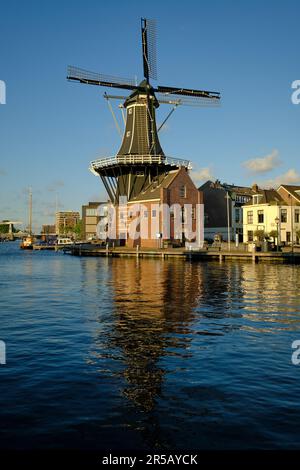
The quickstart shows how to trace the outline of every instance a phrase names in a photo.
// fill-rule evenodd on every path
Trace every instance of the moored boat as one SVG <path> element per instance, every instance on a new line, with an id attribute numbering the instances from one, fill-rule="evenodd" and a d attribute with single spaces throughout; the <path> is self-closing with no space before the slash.
<path id="1" fill-rule="evenodd" d="M 20 246 L 21 249 L 25 249 L 29 250 L 34 248 L 33 247 L 34 240 L 32 236 L 28 236 L 24 238 L 21 243 Z"/>

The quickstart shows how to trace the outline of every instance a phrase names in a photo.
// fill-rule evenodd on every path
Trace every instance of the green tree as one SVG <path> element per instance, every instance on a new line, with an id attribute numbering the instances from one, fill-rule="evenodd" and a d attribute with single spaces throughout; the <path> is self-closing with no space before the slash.
<path id="1" fill-rule="evenodd" d="M 277 231 L 278 230 L 271 230 L 268 235 L 270 237 L 268 238 L 273 238 L 274 240 L 277 239 L 278 234 Z"/>
<path id="2" fill-rule="evenodd" d="M 267 236 L 266 232 L 263 230 L 257 230 L 254 232 L 254 236 L 257 237 L 258 241 L 262 242 Z"/>
<path id="3" fill-rule="evenodd" d="M 79 220 L 76 224 L 73 229 L 74 234 L 75 234 L 76 239 L 82 240 L 84 236 L 84 230 L 83 221 L 81 220 Z"/>
<path id="4" fill-rule="evenodd" d="M 9 226 L 4 224 L 1 224 L 0 227 L 0 233 L 3 234 L 7 234 L 9 230 Z"/>

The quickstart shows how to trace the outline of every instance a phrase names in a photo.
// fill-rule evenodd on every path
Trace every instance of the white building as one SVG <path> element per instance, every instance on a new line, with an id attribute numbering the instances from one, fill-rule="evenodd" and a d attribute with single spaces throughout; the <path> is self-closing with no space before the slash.
<path id="1" fill-rule="evenodd" d="M 299 243 L 300 225 L 300 191 L 298 200 L 294 195 L 283 197 L 283 192 L 286 191 L 287 186 L 280 186 L 277 191 L 273 189 L 267 190 L 258 189 L 256 193 L 252 196 L 252 200 L 247 203 L 243 208 L 243 224 L 244 242 L 247 243 L 255 241 L 261 241 L 271 235 L 273 239 L 277 239 L 277 233 L 279 243 L 283 243 L 288 245 L 292 243 Z"/>

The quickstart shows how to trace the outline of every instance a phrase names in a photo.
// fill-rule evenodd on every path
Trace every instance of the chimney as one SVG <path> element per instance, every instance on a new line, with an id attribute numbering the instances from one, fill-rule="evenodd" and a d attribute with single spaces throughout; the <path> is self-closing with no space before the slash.
<path id="1" fill-rule="evenodd" d="M 256 193 L 258 192 L 259 188 L 257 184 L 255 182 L 252 186 L 252 191 Z"/>

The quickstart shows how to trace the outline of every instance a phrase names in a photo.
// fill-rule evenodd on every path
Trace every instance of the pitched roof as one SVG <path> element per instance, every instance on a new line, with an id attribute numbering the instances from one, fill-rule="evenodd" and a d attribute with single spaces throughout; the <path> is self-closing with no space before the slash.
<path id="1" fill-rule="evenodd" d="M 255 192 L 254 189 L 255 186 L 250 187 L 238 186 L 233 184 L 221 183 L 218 179 L 214 182 L 210 180 L 207 181 L 198 188 L 201 192 L 202 191 L 208 188 L 213 189 L 219 189 L 225 191 L 229 191 L 230 193 L 234 193 L 240 195 L 248 195 L 250 196 Z"/>
<path id="2" fill-rule="evenodd" d="M 130 202 L 134 202 L 142 200 L 146 200 L 159 199 L 160 197 L 160 192 L 161 188 L 168 188 L 173 181 L 177 175 L 181 170 L 181 168 L 169 171 L 168 173 L 159 175 L 158 176 L 157 180 L 151 181 L 153 182 L 129 201 Z"/>
<path id="3" fill-rule="evenodd" d="M 283 188 L 288 192 L 297 200 L 300 202 L 300 186 L 298 185 L 287 185 L 283 184 L 282 186 L 281 184 L 279 188 Z"/>
<path id="4" fill-rule="evenodd" d="M 273 204 L 271 203 L 278 204 L 285 204 L 284 200 L 276 190 L 272 189 L 258 189 L 257 193 L 253 193 L 253 196 L 258 195 L 256 196 L 260 196 L 258 204 Z M 253 200 L 251 199 L 246 205 L 253 205 Z"/>

